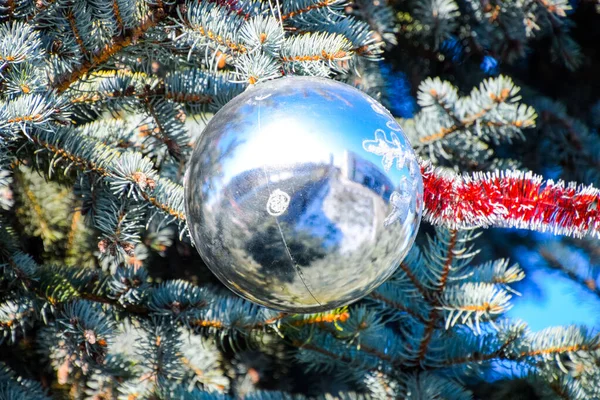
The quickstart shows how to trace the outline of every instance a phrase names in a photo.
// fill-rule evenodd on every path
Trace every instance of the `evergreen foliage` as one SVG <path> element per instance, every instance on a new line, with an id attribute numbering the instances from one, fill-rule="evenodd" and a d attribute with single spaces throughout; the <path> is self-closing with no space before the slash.
<path id="1" fill-rule="evenodd" d="M 566 399 L 600 399 L 600 334 L 584 326 L 553 327 L 537 332 L 505 315 L 529 271 L 504 257 L 509 250 L 494 251 L 489 232 L 465 229 L 459 220 L 424 226 L 416 244 L 393 277 L 357 304 L 323 313 L 304 315 L 278 313 L 247 302 L 222 287 L 202 265 L 188 236 L 183 203 L 183 174 L 200 124 L 249 85 L 290 74 L 315 75 L 348 82 L 382 101 L 397 116 L 423 162 L 458 183 L 457 171 L 481 174 L 517 169 L 600 187 L 598 74 L 599 8 L 592 1 L 538 0 L 503 1 L 447 0 L 416 1 L 394 0 L 0 0 L 0 399 L 255 399 Z M 600 297 L 598 262 L 578 264 L 576 258 L 598 259 L 597 238 L 557 238 L 550 245 L 528 239 L 545 267 L 555 270 Z M 492 223 L 581 235 L 587 232 L 570 230 L 557 212 L 552 226 L 529 225 L 498 216 Z M 497 247 L 510 246 L 508 233 Z"/>

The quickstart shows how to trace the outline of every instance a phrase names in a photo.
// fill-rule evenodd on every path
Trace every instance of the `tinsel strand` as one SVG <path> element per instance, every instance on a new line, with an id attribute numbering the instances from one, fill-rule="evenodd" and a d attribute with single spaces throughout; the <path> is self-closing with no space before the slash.
<path id="1" fill-rule="evenodd" d="M 424 184 L 424 219 L 436 225 L 442 225 L 452 229 L 465 229 L 481 227 L 512 227 L 579 237 L 590 235 L 596 237 L 600 236 L 600 213 L 597 208 L 600 201 L 600 191 L 593 187 L 559 181 L 545 180 L 540 176 L 530 172 L 512 171 L 481 172 L 470 175 L 463 175 L 433 167 L 430 162 L 421 159 L 420 163 Z"/>

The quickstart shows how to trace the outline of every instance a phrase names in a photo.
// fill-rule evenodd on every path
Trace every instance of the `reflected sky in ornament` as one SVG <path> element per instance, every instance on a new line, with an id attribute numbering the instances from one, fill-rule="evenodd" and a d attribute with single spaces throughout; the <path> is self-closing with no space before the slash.
<path id="1" fill-rule="evenodd" d="M 347 109 L 348 117 L 344 119 L 336 118 L 327 103 L 332 97 L 330 91 L 325 97 L 322 92 L 306 90 L 305 94 L 307 106 L 304 111 L 292 116 L 286 111 L 290 107 L 298 108 L 295 96 L 289 93 L 280 93 L 266 97 L 257 97 L 253 102 L 245 104 L 240 112 L 247 115 L 255 114 L 257 119 L 256 126 L 246 124 L 240 127 L 233 118 L 231 130 L 237 130 L 237 135 L 224 137 L 218 146 L 223 150 L 235 140 L 243 140 L 249 142 L 236 153 L 236 157 L 224 166 L 223 183 L 227 184 L 230 179 L 246 170 L 248 165 L 254 164 L 258 154 L 265 166 L 283 166 L 297 163 L 318 162 L 332 158 L 334 162 L 343 159 L 347 151 L 360 155 L 365 160 L 377 166 L 382 166 L 382 156 L 364 151 L 362 141 L 354 138 L 362 137 L 366 140 L 374 140 L 373 129 L 364 129 L 372 121 L 366 122 L 373 117 L 364 115 L 365 110 L 344 99 L 337 98 Z M 391 140 L 391 133 L 402 129 L 394 122 L 393 130 L 388 127 L 391 117 L 382 107 L 375 114 L 382 122 L 381 126 L 387 140 Z M 394 168 L 386 173 L 397 186 L 408 171 L 403 169 Z M 334 152 L 330 149 L 341 149 Z"/>

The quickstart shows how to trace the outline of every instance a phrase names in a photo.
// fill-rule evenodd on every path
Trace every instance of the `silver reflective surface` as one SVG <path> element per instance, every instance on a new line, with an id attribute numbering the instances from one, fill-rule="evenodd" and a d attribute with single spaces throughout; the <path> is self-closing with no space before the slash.
<path id="1" fill-rule="evenodd" d="M 372 291 L 392 274 L 412 244 L 420 222 L 423 186 L 419 168 L 413 151 L 393 117 L 376 101 L 350 86 L 327 79 L 304 77 L 288 77 L 257 85 L 232 100 L 211 119 L 198 141 L 189 163 L 185 184 L 187 221 L 196 247 L 209 267 L 224 284 L 243 297 L 267 307 L 288 312 L 318 312 L 353 302 Z"/>

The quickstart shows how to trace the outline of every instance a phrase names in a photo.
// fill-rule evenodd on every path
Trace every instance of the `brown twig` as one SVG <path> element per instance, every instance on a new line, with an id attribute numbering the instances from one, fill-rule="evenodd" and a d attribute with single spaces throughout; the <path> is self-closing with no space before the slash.
<path id="1" fill-rule="evenodd" d="M 494 102 L 491 107 L 484 108 L 479 112 L 468 116 L 462 120 L 458 119 L 450 109 L 438 101 L 439 105 L 443 108 L 447 115 L 453 119 L 454 123 L 451 127 L 446 128 L 442 127 L 438 132 L 419 138 L 420 143 L 425 144 L 440 140 L 460 130 L 468 128 L 474 125 L 478 120 L 486 115 L 495 108 L 497 104 L 504 103 L 510 96 L 510 90 L 506 88 L 502 90 L 502 91 L 498 97 L 494 93 L 490 93 L 490 97 Z M 510 125 L 520 128 L 530 127 L 533 121 L 513 121 L 498 123 L 500 122 L 487 121 L 483 124 L 487 126 L 497 126 L 495 127 Z M 438 93 L 433 89 L 431 89 L 430 93 L 437 101 L 438 99 Z"/>
<path id="2" fill-rule="evenodd" d="M 440 310 L 436 308 L 440 303 L 440 299 L 446 286 L 454 257 L 454 251 L 457 241 L 458 234 L 456 230 L 450 230 L 450 240 L 448 244 L 447 254 L 447 258 L 440 277 L 440 284 L 436 291 L 437 296 L 434 297 L 432 307 L 427 319 L 428 321 L 426 325 L 422 340 L 421 341 L 418 348 L 418 359 L 423 360 L 426 354 L 430 341 L 431 341 L 436 324 L 441 314 Z"/>
<path id="3" fill-rule="evenodd" d="M 370 293 L 369 297 L 382 302 L 386 304 L 386 305 L 402 312 L 405 312 L 417 319 L 424 324 L 428 323 L 424 318 L 424 317 L 418 314 L 411 309 L 405 305 L 395 302 L 385 297 L 376 291 Z"/>
<path id="4" fill-rule="evenodd" d="M 412 283 L 423 297 L 427 299 L 430 295 L 430 294 L 416 277 L 410 268 L 406 263 L 402 262 L 400 264 L 400 268 L 407 276 L 411 281 Z"/>
<path id="5" fill-rule="evenodd" d="M 297 15 L 303 14 L 308 12 L 314 9 L 324 8 L 329 6 L 335 2 L 331 0 L 323 0 L 317 3 L 313 4 L 312 4 L 304 8 L 293 11 L 283 15 L 281 15 L 281 20 L 284 21 Z"/>

